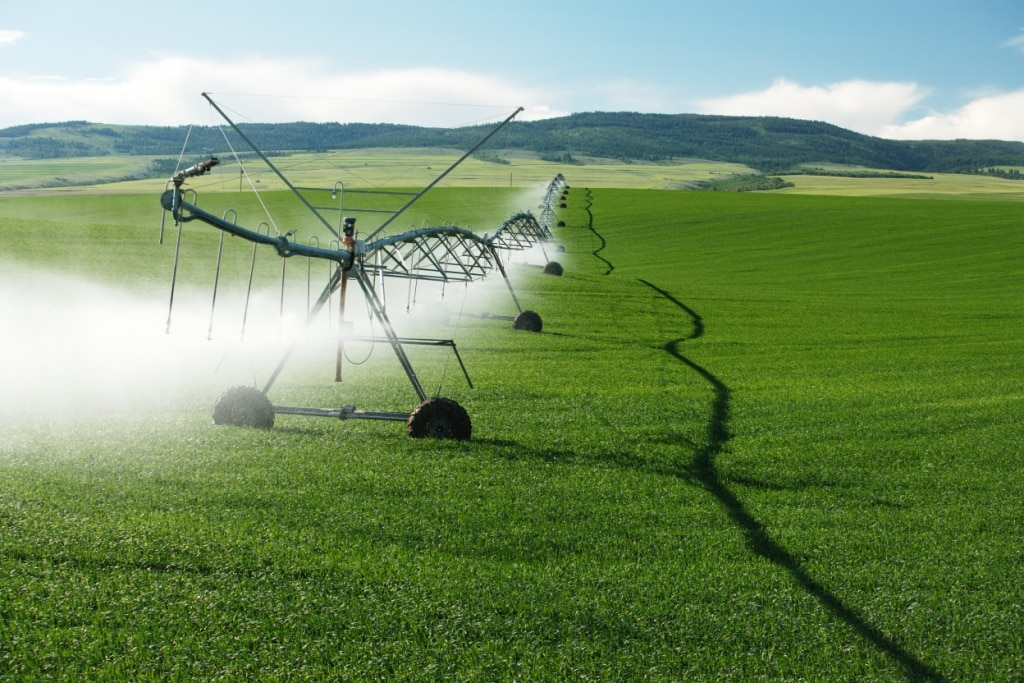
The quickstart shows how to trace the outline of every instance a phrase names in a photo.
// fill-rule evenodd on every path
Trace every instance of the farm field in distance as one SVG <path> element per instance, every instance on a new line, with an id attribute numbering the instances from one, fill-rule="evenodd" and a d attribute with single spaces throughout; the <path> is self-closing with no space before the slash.
<path id="1" fill-rule="evenodd" d="M 293 183 L 331 187 L 337 181 L 360 187 L 392 186 L 396 183 L 419 188 L 430 182 L 460 156 L 461 152 L 442 149 L 398 149 L 374 148 L 318 153 L 296 153 L 273 157 L 274 162 Z M 94 190 L 125 192 L 151 192 L 156 180 L 113 181 L 140 172 L 158 157 L 112 155 L 92 158 L 29 160 L 0 157 L 0 191 L 44 189 L 74 191 L 87 184 Z M 699 160 L 679 160 L 663 163 L 624 162 L 616 160 L 582 158 L 579 166 L 572 166 L 589 186 L 636 187 L 660 188 L 726 174 L 752 172 L 743 165 Z M 467 159 L 441 186 L 520 187 L 547 183 L 557 173 L 565 169 L 564 165 L 542 160 L 532 153 L 515 150 L 497 152 L 506 163 L 496 163 L 475 158 Z M 221 181 L 223 190 L 238 188 L 238 164 L 226 158 L 212 177 Z M 260 189 L 278 189 L 286 186 L 268 170 L 253 175 L 252 180 Z M 188 157 L 185 166 L 197 160 Z"/>
<path id="2" fill-rule="evenodd" d="M 1012 680 L 1024 677 L 1024 472 L 1020 467 L 1024 437 L 1024 216 L 1019 183 L 963 176 L 909 181 L 794 176 L 797 187 L 765 194 L 662 190 L 661 178 L 681 179 L 664 167 L 525 164 L 471 166 L 418 203 L 405 222 L 454 221 L 487 233 L 516 210 L 536 210 L 544 184 L 561 171 L 571 187 L 553 229 L 565 275 L 544 275 L 542 257 L 508 263 L 517 298 L 544 317 L 542 333 L 515 332 L 506 321 L 471 314 L 515 312 L 501 281 L 417 293 L 423 304 L 389 310 L 397 329 L 454 339 L 475 385 L 470 389 L 449 352 L 430 348 L 410 352 L 423 384 L 461 402 L 473 419 L 473 439 L 467 443 L 408 439 L 401 424 L 279 416 L 272 431 L 212 426 L 212 403 L 228 385 L 265 382 L 294 324 L 279 311 L 306 311 L 309 282 L 324 282 L 302 262 L 261 252 L 255 274 L 261 290 L 252 312 L 268 326 L 242 343 L 237 333 L 252 247 L 226 239 L 215 324 L 207 341 L 218 233 L 193 223 L 183 230 L 178 296 L 171 333 L 164 335 L 176 232 L 168 220 L 159 245 L 161 182 L 146 181 L 36 194 L 0 193 L 5 367 L 0 377 L 0 678 L 70 680 L 594 680 Z M 334 383 L 334 340 L 314 328 L 270 396 L 312 405 L 408 410 L 416 401 L 389 348 L 352 347 L 341 384 Z M 229 166 L 194 184 L 205 207 L 237 210 L 240 224 L 253 224 L 259 205 Z M 418 181 L 378 158 L 345 186 L 416 186 Z M 269 177 L 264 202 L 305 240 L 312 230 Z M 410 175 L 440 171 L 441 155 Z M 353 295 L 348 315 L 364 315 Z M 405 282 L 388 295 L 410 296 Z M 307 178 L 329 187 L 330 174 Z"/>
<path id="3" fill-rule="evenodd" d="M 508 163 L 496 163 L 471 157 L 442 182 L 441 187 L 534 187 L 547 184 L 557 172 L 572 176 L 580 186 L 633 189 L 681 189 L 692 183 L 755 172 L 744 165 L 693 159 L 678 159 L 666 162 L 624 162 L 618 160 L 580 157 L 579 164 L 569 166 L 539 159 L 535 154 L 514 150 L 500 150 L 495 154 Z M 422 188 L 453 162 L 460 153 L 439 149 L 384 149 L 376 148 L 319 153 L 297 153 L 274 158 L 274 162 L 294 184 L 331 188 L 339 180 L 348 187 L 367 188 L 401 186 Z M 113 155 L 104 157 L 34 160 L 0 157 L 0 193 L 41 191 L 75 193 L 88 192 L 151 193 L 162 181 L 151 179 L 120 181 L 112 180 L 141 173 L 158 157 Z M 836 176 L 781 175 L 795 186 L 776 191 L 781 193 L 868 196 L 943 196 L 1024 200 L 1020 182 L 987 176 L 937 173 L 921 179 L 879 178 L 860 178 Z M 204 184 L 205 191 L 231 191 L 239 189 L 238 164 L 226 158 Z M 251 184 L 260 190 L 282 189 L 286 186 L 267 169 L 250 177 Z M 201 159 L 189 157 L 184 166 Z M 249 180 L 242 183 L 242 188 L 249 189 Z"/>

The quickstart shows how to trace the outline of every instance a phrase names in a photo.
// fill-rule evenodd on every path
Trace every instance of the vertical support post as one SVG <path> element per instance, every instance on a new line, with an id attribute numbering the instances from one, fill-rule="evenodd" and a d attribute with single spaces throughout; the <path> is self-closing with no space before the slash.
<path id="1" fill-rule="evenodd" d="M 172 279 L 166 325 L 165 330 L 165 335 L 170 333 L 171 322 L 174 302 L 181 243 L 182 239 L 183 223 L 179 218 L 177 212 L 182 200 L 182 191 L 179 183 L 176 182 L 174 186 L 171 204 L 171 209 L 172 213 L 175 217 L 176 223 L 178 229 L 177 234 L 173 267 L 172 274 Z M 190 190 L 188 192 L 192 192 L 193 198 L 192 204 L 196 203 L 197 197 L 194 191 Z"/>
<path id="2" fill-rule="evenodd" d="M 339 322 L 336 355 L 336 367 L 335 382 L 342 382 L 342 366 L 344 353 L 345 315 L 345 308 L 348 276 L 348 272 L 342 267 L 339 296 L 340 297 L 339 306 Z"/>
<path id="3" fill-rule="evenodd" d="M 326 305 L 328 316 L 328 333 L 335 329 L 333 317 L 331 296 L 333 289 L 328 294 Z M 339 265 L 332 262 L 328 262 L 328 279 L 329 281 L 338 276 L 337 270 Z M 330 248 L 335 251 L 340 251 L 340 242 L 337 240 L 331 240 L 330 244 Z"/>
<path id="4" fill-rule="evenodd" d="M 311 307 L 311 268 L 312 258 L 307 258 L 307 316 Z M 314 235 L 309 238 L 308 243 L 311 246 L 319 246 L 319 242 L 318 237 Z"/>
<path id="5" fill-rule="evenodd" d="M 176 282 L 182 237 L 183 223 L 177 220 L 177 234 L 173 267 L 167 321 L 166 319 L 165 335 L 170 333 L 171 323 L 176 285 Z M 177 189 L 174 191 L 177 193 Z"/>
<path id="6" fill-rule="evenodd" d="M 283 336 L 284 316 L 285 284 L 287 258 L 282 258 L 281 281 L 281 287 L 279 309 L 279 335 Z"/>
<path id="7" fill-rule="evenodd" d="M 340 287 L 339 322 L 338 339 L 336 357 L 336 369 L 335 382 L 342 382 L 342 366 L 344 351 L 345 319 L 345 307 L 348 276 L 349 270 L 355 265 L 355 241 L 354 236 L 356 219 L 352 217 L 344 217 L 342 231 L 343 229 L 342 242 L 344 247 L 351 255 L 349 263 L 341 266 Z"/>

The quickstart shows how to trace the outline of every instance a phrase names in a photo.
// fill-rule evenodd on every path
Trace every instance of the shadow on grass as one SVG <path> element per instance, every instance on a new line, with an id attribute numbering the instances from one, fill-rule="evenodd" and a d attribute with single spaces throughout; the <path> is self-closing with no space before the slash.
<path id="1" fill-rule="evenodd" d="M 714 392 L 711 414 L 707 427 L 707 443 L 697 448 L 692 466 L 685 469 L 686 479 L 694 480 L 714 496 L 743 534 L 750 550 L 782 568 L 810 595 L 835 616 L 846 623 L 867 641 L 898 663 L 912 680 L 946 681 L 944 677 L 911 654 L 859 614 L 810 575 L 797 558 L 774 540 L 764 525 L 754 517 L 718 473 L 715 460 L 730 438 L 728 427 L 731 393 L 727 385 L 712 373 L 683 355 L 679 349 L 683 342 L 701 337 L 704 333 L 704 323 L 699 315 L 669 293 L 642 279 L 638 281 L 653 290 L 684 312 L 693 323 L 692 334 L 664 343 L 664 350 L 707 382 Z"/>

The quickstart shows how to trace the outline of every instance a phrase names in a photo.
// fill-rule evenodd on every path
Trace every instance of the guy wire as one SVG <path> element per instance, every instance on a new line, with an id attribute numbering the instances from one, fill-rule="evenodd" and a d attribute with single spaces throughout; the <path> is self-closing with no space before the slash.
<path id="1" fill-rule="evenodd" d="M 280 235 L 280 230 L 277 225 L 264 202 L 262 197 L 252 180 L 246 168 L 243 164 L 237 152 L 231 143 L 222 125 L 218 125 L 217 128 L 221 133 L 227 146 L 239 167 L 247 182 L 257 199 L 264 212 L 277 234 Z"/>
<path id="2" fill-rule="evenodd" d="M 186 133 L 186 137 L 180 153 L 178 158 L 175 170 L 175 175 L 180 170 L 186 149 L 187 149 L 190 136 L 193 129 L 193 125 L 189 125 L 188 129 Z"/>

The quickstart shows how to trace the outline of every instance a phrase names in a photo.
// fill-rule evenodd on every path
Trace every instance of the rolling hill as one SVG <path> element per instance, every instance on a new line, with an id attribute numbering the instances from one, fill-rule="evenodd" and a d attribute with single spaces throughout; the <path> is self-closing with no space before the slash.
<path id="1" fill-rule="evenodd" d="M 773 117 L 738 117 L 683 114 L 678 115 L 591 112 L 538 121 L 514 123 L 498 144 L 507 149 L 526 150 L 546 159 L 572 163 L 577 156 L 650 161 L 691 158 L 744 164 L 763 172 L 776 173 L 812 163 L 843 164 L 907 172 L 942 173 L 975 173 L 992 169 L 1024 166 L 1024 142 L 995 140 L 897 141 L 864 135 L 823 122 Z M 177 156 L 188 134 L 193 148 L 217 151 L 225 146 L 218 127 L 108 125 L 81 121 L 20 125 L 0 130 L 0 158 L 43 159 L 122 155 Z M 321 151 L 343 149 L 389 147 L 469 148 L 489 125 L 446 129 L 387 124 L 293 122 L 278 124 L 239 124 L 266 151 Z"/>

